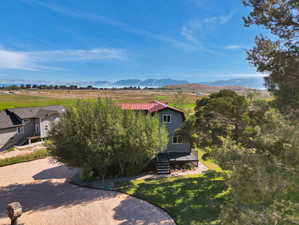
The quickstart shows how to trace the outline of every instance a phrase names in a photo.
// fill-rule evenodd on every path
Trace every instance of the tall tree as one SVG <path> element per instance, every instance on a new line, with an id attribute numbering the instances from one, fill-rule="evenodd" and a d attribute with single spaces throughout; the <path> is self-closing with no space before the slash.
<path id="1" fill-rule="evenodd" d="M 136 174 L 146 167 L 151 160 L 161 151 L 165 148 L 168 142 L 166 127 L 161 127 L 159 119 L 142 113 L 138 113 L 131 111 L 123 111 L 108 100 L 103 100 L 99 99 L 96 103 L 81 101 L 74 106 L 69 108 L 57 124 L 54 125 L 50 132 L 50 140 L 49 147 L 51 155 L 60 162 L 64 163 L 69 166 L 82 168 L 84 173 L 84 178 L 99 176 L 102 178 L 109 176 L 124 176 Z"/>
<path id="2" fill-rule="evenodd" d="M 244 20 L 246 26 L 255 25 L 262 26 L 270 31 L 275 38 L 270 39 L 262 35 L 256 37 L 256 46 L 248 52 L 248 59 L 256 66 L 258 71 L 267 73 L 270 75 L 266 79 L 266 84 L 268 88 L 276 97 L 275 101 L 278 108 L 284 113 L 295 112 L 299 112 L 299 28 L 299 0 L 244 0 L 244 5 L 253 8 L 249 15 Z"/>
<path id="3" fill-rule="evenodd" d="M 247 127 L 250 121 L 249 114 L 249 104 L 247 99 L 243 96 L 239 95 L 233 91 L 229 90 L 223 90 L 212 94 L 208 97 L 200 99 L 197 101 L 195 109 L 195 115 L 196 119 L 194 124 L 196 128 L 195 131 L 200 137 L 200 144 L 203 146 L 209 146 L 214 145 L 221 144 L 219 137 L 232 137 L 234 140 L 239 141 L 243 138 Z"/>

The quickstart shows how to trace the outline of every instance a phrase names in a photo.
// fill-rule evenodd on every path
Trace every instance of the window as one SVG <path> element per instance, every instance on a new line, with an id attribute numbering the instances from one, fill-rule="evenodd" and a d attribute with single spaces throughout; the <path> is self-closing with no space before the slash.
<path id="1" fill-rule="evenodd" d="M 173 144 L 182 144 L 183 142 L 183 138 L 180 136 L 173 136 L 173 141 L 172 139 Z"/>
<path id="2" fill-rule="evenodd" d="M 18 133 L 24 133 L 24 127 L 18 127 L 17 130 Z"/>
<path id="3" fill-rule="evenodd" d="M 48 125 L 45 125 L 45 130 L 48 131 L 49 129 Z"/>
<path id="4" fill-rule="evenodd" d="M 165 123 L 171 123 L 171 115 L 169 114 L 163 114 L 162 117 L 162 122 Z"/>

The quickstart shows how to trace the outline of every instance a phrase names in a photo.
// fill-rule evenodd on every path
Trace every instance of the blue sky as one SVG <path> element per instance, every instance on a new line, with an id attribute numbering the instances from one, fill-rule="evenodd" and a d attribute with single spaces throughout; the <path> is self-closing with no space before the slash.
<path id="1" fill-rule="evenodd" d="M 264 31 L 255 27 L 248 28 L 244 27 L 241 17 L 247 15 L 249 10 L 242 5 L 241 0 L 128 0 L 124 1 L 116 0 L 2 0 L 0 8 L 1 17 L 0 24 L 0 78 L 64 81 L 81 81 L 161 78 L 184 79 L 195 82 L 244 77 L 262 76 L 255 72 L 255 68 L 246 61 L 246 50 L 254 45 L 254 36 Z"/>

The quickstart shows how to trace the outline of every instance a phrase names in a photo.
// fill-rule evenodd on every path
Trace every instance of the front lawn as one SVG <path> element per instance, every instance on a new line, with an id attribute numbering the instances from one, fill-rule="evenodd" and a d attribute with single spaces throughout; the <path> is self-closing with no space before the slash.
<path id="1" fill-rule="evenodd" d="M 196 175 L 171 178 L 165 178 L 153 180 L 136 180 L 121 184 L 115 187 L 115 190 L 124 192 L 145 200 L 164 209 L 174 218 L 178 225 L 198 225 L 217 224 L 219 223 L 218 219 L 221 205 L 228 197 L 227 188 L 221 175 L 221 174 L 214 171 L 211 171 L 204 175 Z"/>
<path id="2" fill-rule="evenodd" d="M 208 170 L 213 170 L 217 172 L 223 172 L 223 170 L 214 162 L 211 159 L 205 160 L 202 158 L 205 153 L 203 150 L 199 149 L 197 149 L 198 154 L 198 158 L 199 162 L 203 164 L 207 167 L 210 169 Z"/>
<path id="3" fill-rule="evenodd" d="M 131 195 L 145 200 L 164 209 L 174 218 L 178 225 L 204 225 L 217 224 L 219 223 L 218 219 L 221 205 L 229 196 L 222 174 L 222 169 L 210 159 L 206 161 L 202 159 L 203 151 L 199 150 L 198 149 L 199 161 L 209 168 L 209 171 L 205 174 L 184 176 L 172 178 L 166 178 L 151 180 L 136 180 L 116 185 L 115 190 L 127 193 Z"/>

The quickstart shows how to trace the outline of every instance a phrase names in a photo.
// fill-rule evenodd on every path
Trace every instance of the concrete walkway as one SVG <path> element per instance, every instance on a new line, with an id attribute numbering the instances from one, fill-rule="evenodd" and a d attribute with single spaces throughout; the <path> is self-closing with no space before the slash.
<path id="1" fill-rule="evenodd" d="M 18 222 L 28 225 L 108 225 L 120 224 L 125 225 L 150 225 L 171 225 L 175 224 L 171 218 L 163 211 L 156 207 L 144 201 L 122 194 L 116 192 L 95 190 L 77 187 L 66 182 L 75 172 L 62 165 L 51 163 L 48 158 L 0 168 L 0 225 L 9 224 L 6 214 L 6 205 L 11 202 L 16 201 L 20 201 L 25 212 Z"/>

